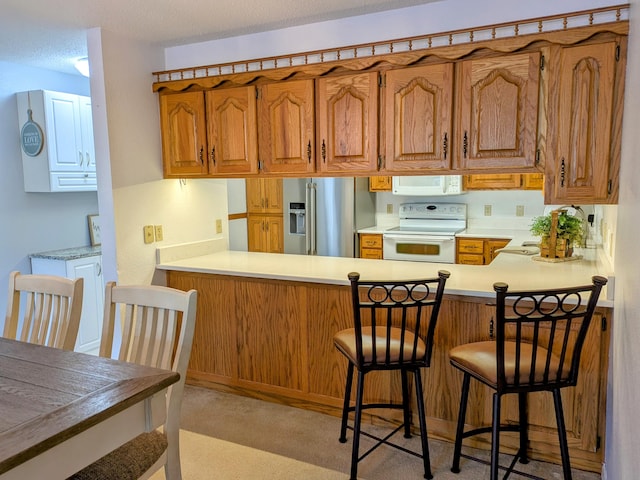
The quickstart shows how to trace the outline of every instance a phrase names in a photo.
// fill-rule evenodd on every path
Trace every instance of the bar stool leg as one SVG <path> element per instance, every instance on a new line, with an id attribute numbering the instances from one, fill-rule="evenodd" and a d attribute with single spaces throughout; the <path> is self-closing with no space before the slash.
<path id="1" fill-rule="evenodd" d="M 497 393 L 493 393 L 493 398 L 492 440 L 491 453 L 491 471 L 490 476 L 491 480 L 498 480 L 499 464 L 499 445 L 500 423 L 501 396 Z"/>
<path id="2" fill-rule="evenodd" d="M 342 419 L 339 441 L 342 443 L 346 443 L 347 440 L 346 435 L 348 421 L 348 417 L 350 402 L 351 392 L 353 377 L 354 365 L 349 362 L 348 367 L 346 378 L 345 394 L 343 406 Z"/>
<path id="3" fill-rule="evenodd" d="M 411 438 L 411 419 L 410 402 L 409 395 L 408 378 L 408 374 L 407 370 L 401 370 L 402 390 L 402 395 L 404 426 L 404 438 Z"/>
<path id="4" fill-rule="evenodd" d="M 361 426 L 363 393 L 364 387 L 364 377 L 365 375 L 362 371 L 358 370 L 358 376 L 357 383 L 355 412 L 353 436 L 352 458 L 351 463 L 351 469 L 350 480 L 357 480 L 358 457 Z"/>
<path id="5" fill-rule="evenodd" d="M 567 440 L 565 426 L 562 403 L 561 394 L 560 389 L 554 389 L 553 392 L 554 402 L 559 440 L 561 453 L 564 478 L 566 480 L 571 480 L 572 478 Z"/>
<path id="6" fill-rule="evenodd" d="M 528 443 L 528 431 L 527 408 L 527 392 L 521 392 L 518 394 L 519 410 L 520 442 L 519 453 L 519 461 L 523 464 L 528 464 L 529 462 L 527 451 Z"/>
<path id="7" fill-rule="evenodd" d="M 460 462 L 461 450 L 464 428 L 467 404 L 470 382 L 470 374 L 464 373 L 461 396 L 455 442 L 453 460 L 451 471 L 454 473 L 460 473 L 460 468 L 459 464 Z"/>
<path id="8" fill-rule="evenodd" d="M 420 373 L 420 369 L 416 369 L 414 372 L 416 396 L 417 396 L 417 405 L 420 428 L 420 433 L 422 446 L 424 469 L 425 473 L 423 478 L 432 479 L 433 477 L 430 466 L 430 459 L 426 421 L 423 392 L 422 381 Z"/>

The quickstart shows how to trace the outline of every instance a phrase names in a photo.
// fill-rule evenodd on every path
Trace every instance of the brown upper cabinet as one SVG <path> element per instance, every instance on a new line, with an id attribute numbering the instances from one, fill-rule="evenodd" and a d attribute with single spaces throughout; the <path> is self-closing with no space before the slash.
<path id="1" fill-rule="evenodd" d="M 457 103 L 456 136 L 453 147 L 455 152 L 454 164 L 456 168 L 468 170 L 496 170 L 514 167 L 534 167 L 536 156 L 536 146 L 538 115 L 538 100 L 540 69 L 540 52 L 476 59 L 464 61 L 460 64 L 457 79 Z"/>
<path id="2" fill-rule="evenodd" d="M 621 47 L 626 52 L 626 38 L 619 43 L 613 41 L 602 43 L 562 48 L 554 48 L 551 56 L 553 61 L 550 65 L 551 75 L 549 110 L 549 135 L 549 152 L 545 167 L 546 187 L 545 202 L 550 203 L 615 203 L 617 199 L 620 155 L 620 142 L 624 73 L 624 56 L 619 55 Z"/>
<path id="3" fill-rule="evenodd" d="M 208 163 L 205 159 L 207 146 L 206 139 L 206 130 L 204 96 L 203 92 L 187 92 L 160 96 L 160 115 L 162 135 L 163 159 L 164 177 L 198 176 L 205 175 L 209 172 Z"/>
<path id="4" fill-rule="evenodd" d="M 259 149 L 260 170 L 265 173 L 274 174 L 290 173 L 307 174 L 315 171 L 314 100 L 314 80 L 297 80 L 269 83 L 258 87 Z"/>
<path id="5" fill-rule="evenodd" d="M 317 83 L 317 99 L 318 145 L 319 157 L 317 163 L 318 171 L 324 173 L 375 172 L 377 168 L 378 150 L 378 72 L 368 72 L 357 74 L 318 78 Z"/>
<path id="6" fill-rule="evenodd" d="M 507 190 L 511 189 L 518 190 L 543 190 L 544 175 L 540 173 L 524 174 L 502 174 L 496 173 L 494 174 L 485 174 L 463 175 L 463 186 L 465 190 Z"/>
<path id="7" fill-rule="evenodd" d="M 237 174 L 251 174 L 257 172 L 257 123 L 256 119 L 255 86 L 244 86 L 235 88 L 219 89 L 164 95 L 160 97 L 164 173 L 165 177 L 186 177 Z"/>
<path id="8" fill-rule="evenodd" d="M 388 172 L 403 172 L 419 170 L 442 170 L 451 168 L 451 153 L 453 82 L 454 68 L 452 63 L 430 65 L 390 70 L 384 74 L 383 89 L 383 122 L 384 128 L 380 136 L 384 146 L 384 169 Z"/>
<path id="9" fill-rule="evenodd" d="M 253 85 L 233 88 L 206 90 L 207 128 L 207 157 L 210 173 L 219 175 L 239 173 L 257 173 L 257 133 L 256 110 L 256 91 Z"/>
<path id="10" fill-rule="evenodd" d="M 520 22 L 514 23 L 514 33 L 510 38 L 474 39 L 473 30 L 465 31 L 446 46 L 420 48 L 398 51 L 378 54 L 374 44 L 371 56 L 356 53 L 367 46 L 356 46 L 353 57 L 315 61 L 319 52 L 309 52 L 309 62 L 298 62 L 306 53 L 291 56 L 288 66 L 283 59 L 264 69 L 259 58 L 260 69 L 222 73 L 222 66 L 206 66 L 207 75 L 199 77 L 186 68 L 184 78 L 160 81 L 160 76 L 172 78 L 177 72 L 155 72 L 159 81 L 153 85 L 160 98 L 164 177 L 241 177 L 370 176 L 460 174 L 467 176 L 469 189 L 504 188 L 540 189 L 543 172 L 545 204 L 617 203 L 628 28 L 627 20 L 544 32 L 546 20 L 533 21 L 541 32 L 519 36 Z M 618 17 L 625 6 L 609 8 Z M 572 13 L 551 20 L 574 18 Z M 471 40 L 458 42 L 468 34 Z"/>

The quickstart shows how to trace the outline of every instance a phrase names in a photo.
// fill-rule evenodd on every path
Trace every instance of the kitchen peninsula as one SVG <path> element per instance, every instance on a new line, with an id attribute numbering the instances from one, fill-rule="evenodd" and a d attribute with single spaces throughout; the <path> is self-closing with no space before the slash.
<path id="1" fill-rule="evenodd" d="M 187 381 L 192 384 L 234 392 L 338 415 L 342 401 L 346 364 L 333 347 L 332 337 L 335 332 L 351 325 L 351 305 L 347 274 L 356 270 L 365 278 L 399 279 L 435 276 L 439 268 L 450 271 L 436 334 L 432 365 L 425 374 L 425 399 L 430 435 L 449 440 L 453 440 L 462 378 L 449 364 L 447 354 L 449 348 L 466 342 L 492 339 L 494 332 L 493 282 L 507 282 L 512 289 L 556 287 L 590 283 L 593 274 L 612 278 L 612 271 L 596 249 L 581 250 L 582 259 L 563 263 L 535 262 L 530 256 L 502 253 L 490 265 L 482 266 L 307 256 L 227 251 L 221 239 L 158 249 L 157 277 L 164 273 L 168 285 L 181 289 L 196 288 L 199 292 L 197 323 Z M 605 394 L 610 323 L 612 316 L 612 284 L 602 294 L 586 342 L 577 386 L 562 393 L 572 462 L 576 468 L 600 471 L 603 454 Z M 551 395 L 539 394 L 530 398 L 531 457 L 559 462 Z M 468 423 L 477 426 L 490 424 L 491 396 L 489 391 L 478 387 L 471 390 L 473 408 L 468 413 Z M 368 397 L 382 399 L 397 398 L 400 394 L 399 379 L 381 374 L 373 377 L 364 392 Z M 508 419 L 517 417 L 517 405 L 508 398 L 503 406 Z M 504 435 L 501 439 L 506 451 L 518 447 L 516 436 Z M 488 449 L 488 439 L 479 439 L 474 445 Z M 520 244 L 522 239 L 513 238 L 511 244 Z"/>

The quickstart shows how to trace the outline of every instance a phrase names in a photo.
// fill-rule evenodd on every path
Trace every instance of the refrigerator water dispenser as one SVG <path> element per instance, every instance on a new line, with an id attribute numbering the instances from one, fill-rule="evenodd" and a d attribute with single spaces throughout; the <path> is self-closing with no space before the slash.
<path id="1" fill-rule="evenodd" d="M 305 218 L 305 203 L 295 202 L 291 202 L 289 205 L 289 233 L 297 235 L 306 235 Z"/>

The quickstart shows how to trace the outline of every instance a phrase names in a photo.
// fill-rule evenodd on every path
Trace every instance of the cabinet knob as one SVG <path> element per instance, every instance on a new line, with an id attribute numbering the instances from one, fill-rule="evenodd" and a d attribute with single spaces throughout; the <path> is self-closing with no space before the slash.
<path id="1" fill-rule="evenodd" d="M 215 166 L 216 162 L 215 155 L 215 146 L 213 146 L 211 150 L 211 160 L 214 166 Z"/>

